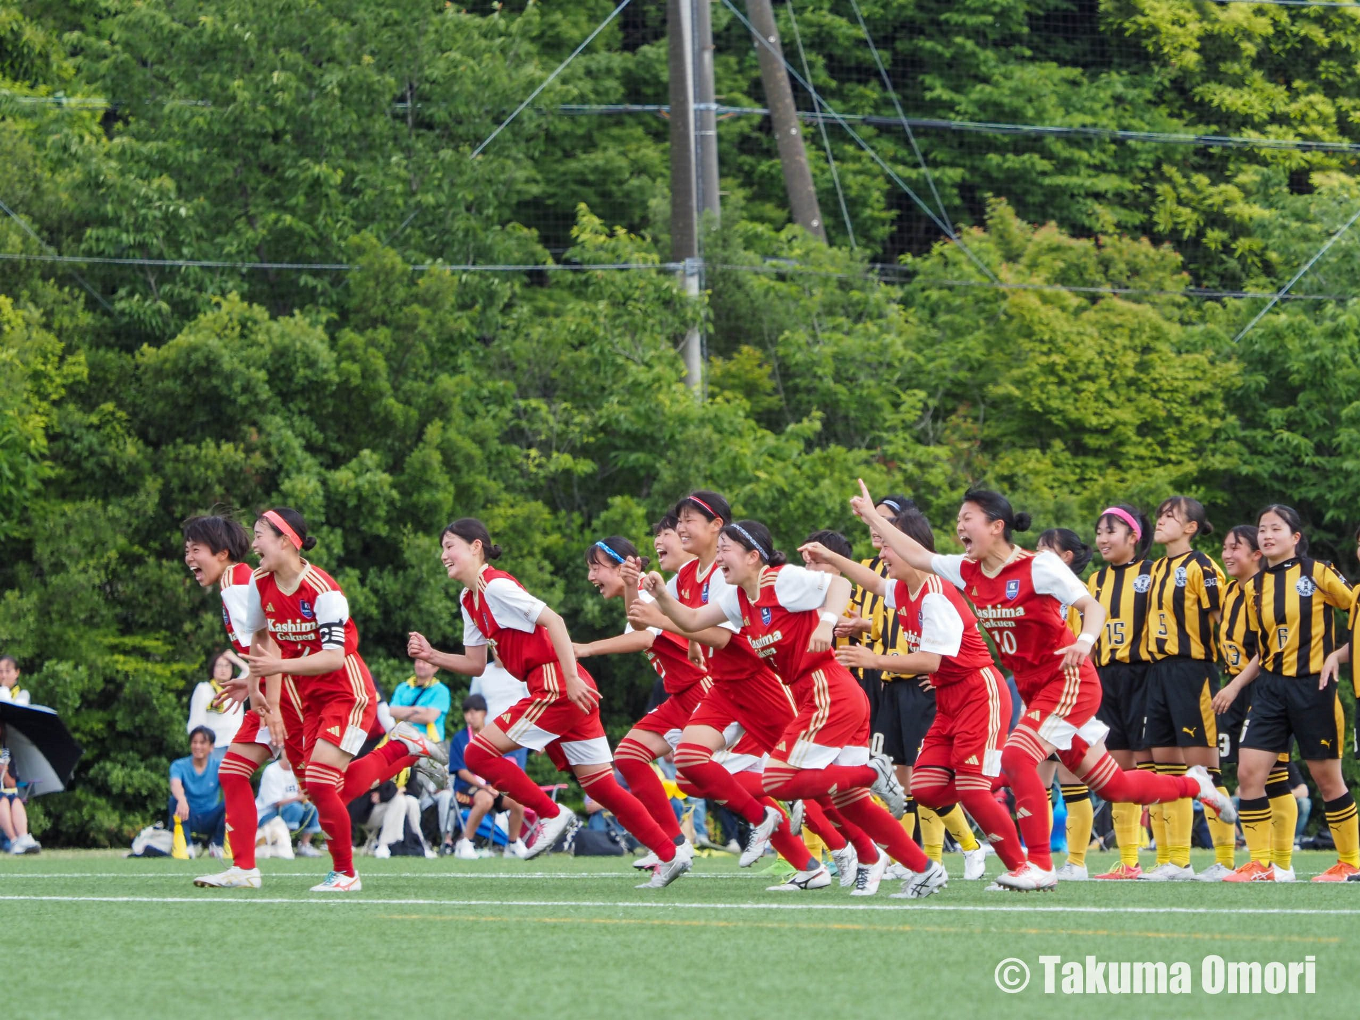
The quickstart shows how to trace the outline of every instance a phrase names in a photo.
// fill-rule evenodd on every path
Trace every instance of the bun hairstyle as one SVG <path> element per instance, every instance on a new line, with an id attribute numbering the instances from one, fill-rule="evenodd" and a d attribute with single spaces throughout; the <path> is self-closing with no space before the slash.
<path id="1" fill-rule="evenodd" d="M 898 514 L 892 522 L 897 529 L 910 537 L 931 552 L 935 552 L 935 540 L 932 527 L 924 514 L 915 508 L 913 503 L 913 508 Z"/>
<path id="2" fill-rule="evenodd" d="M 804 543 L 818 542 L 832 552 L 853 560 L 853 549 L 851 543 L 842 533 L 828 529 L 814 531 L 808 536 Z"/>
<path id="3" fill-rule="evenodd" d="M 1137 522 L 1139 531 L 1135 546 L 1135 558 L 1140 559 L 1145 557 L 1151 546 L 1155 529 L 1144 513 L 1136 507 L 1126 503 L 1111 504 L 1109 509 L 1122 511 Z M 1113 526 L 1120 527 L 1131 531 L 1127 521 L 1113 513 L 1103 513 L 1097 520 L 1097 527 L 1103 522 L 1109 521 Z"/>
<path id="4" fill-rule="evenodd" d="M 235 518 L 225 513 L 193 516 L 184 521 L 181 526 L 185 541 L 207 546 L 214 555 L 226 551 L 232 563 L 245 561 L 251 545 L 250 537 L 246 530 Z"/>
<path id="5" fill-rule="evenodd" d="M 307 528 L 305 520 L 299 512 L 291 508 L 285 507 L 275 507 L 265 513 L 275 514 L 283 520 L 297 537 L 300 542 L 300 551 L 304 552 L 309 551 L 317 545 L 317 538 L 307 535 Z M 277 536 L 284 537 L 286 533 L 266 516 L 262 514 L 260 519 L 264 521 Z"/>
<path id="6" fill-rule="evenodd" d="M 884 505 L 888 506 L 894 516 L 899 515 L 908 511 L 917 509 L 915 502 L 905 495 L 892 493 L 875 500 L 875 507 Z"/>
<path id="7" fill-rule="evenodd" d="M 441 542 L 445 535 L 452 534 L 469 543 L 480 541 L 485 561 L 491 561 L 499 558 L 502 551 L 500 546 L 492 542 L 487 528 L 479 519 L 468 517 L 457 519 L 445 527 L 440 536 Z"/>
<path id="8" fill-rule="evenodd" d="M 668 510 L 660 519 L 651 526 L 651 532 L 654 537 L 667 530 L 675 530 L 678 524 L 678 520 L 674 512 Z"/>
<path id="9" fill-rule="evenodd" d="M 691 508 L 699 512 L 709 521 L 720 518 L 725 525 L 731 523 L 733 519 L 730 505 L 723 496 L 710 490 L 694 490 L 691 494 L 679 500 L 673 509 L 674 516 L 678 519 L 686 508 Z"/>
<path id="10" fill-rule="evenodd" d="M 784 553 L 775 548 L 771 534 L 766 526 L 754 520 L 742 520 L 724 526 L 720 533 L 749 551 L 754 551 L 759 555 L 764 563 L 770 566 L 782 566 L 788 562 Z"/>
<path id="11" fill-rule="evenodd" d="M 1157 508 L 1156 515 L 1158 519 L 1169 510 L 1177 510 L 1183 515 L 1187 523 L 1195 522 L 1198 526 L 1196 537 L 1205 537 L 1213 534 L 1213 528 L 1203 504 L 1194 498 L 1180 495 L 1174 495 L 1163 501 Z"/>
<path id="12" fill-rule="evenodd" d="M 1078 577 L 1090 563 L 1093 553 L 1092 547 L 1083 542 L 1078 534 L 1070 529 L 1052 528 L 1041 533 L 1038 542 L 1039 547 L 1046 547 L 1072 554 L 1070 568 Z"/>
<path id="13" fill-rule="evenodd" d="M 1247 544 L 1253 552 L 1259 552 L 1258 527 L 1247 524 L 1239 524 L 1229 530 L 1228 534 Z"/>
<path id="14" fill-rule="evenodd" d="M 1013 532 L 1025 532 L 1029 530 L 1032 522 L 1031 516 L 1024 512 L 1015 512 L 1007 499 L 996 491 L 977 488 L 971 488 L 965 493 L 962 502 L 974 504 L 980 508 L 989 521 L 1002 521 L 1005 525 L 1003 535 L 1006 542 L 1011 542 Z"/>
<path id="15" fill-rule="evenodd" d="M 593 543 L 585 549 L 585 559 L 587 563 L 608 567 L 617 567 L 622 565 L 629 557 L 639 561 L 641 567 L 644 571 L 650 565 L 650 558 L 640 555 L 633 543 L 623 536 L 611 536 Z"/>
<path id="16" fill-rule="evenodd" d="M 1258 527 L 1262 518 L 1268 513 L 1274 514 L 1283 520 L 1291 532 L 1299 534 L 1299 539 L 1294 553 L 1299 556 L 1306 555 L 1308 550 L 1308 539 L 1304 532 L 1301 517 L 1295 509 L 1286 505 L 1278 504 L 1270 504 L 1261 510 L 1257 519 Z"/>

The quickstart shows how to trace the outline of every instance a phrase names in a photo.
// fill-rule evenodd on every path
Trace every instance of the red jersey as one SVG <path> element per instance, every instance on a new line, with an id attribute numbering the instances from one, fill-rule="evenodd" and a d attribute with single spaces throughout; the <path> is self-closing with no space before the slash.
<path id="1" fill-rule="evenodd" d="M 347 659 L 357 656 L 359 638 L 356 625 L 350 616 L 347 600 L 337 583 L 325 572 L 310 564 L 306 564 L 295 591 L 285 593 L 279 585 L 275 573 L 263 570 L 254 570 L 249 585 L 249 602 L 245 623 L 251 634 L 266 627 L 277 644 L 284 659 L 299 658 L 328 649 L 342 649 Z M 298 677 L 298 682 L 304 684 L 320 680 L 346 680 L 349 675 L 349 666 L 344 666 L 330 674 Z"/>
<path id="2" fill-rule="evenodd" d="M 820 611 L 833 575 L 790 565 L 763 568 L 757 598 L 753 603 L 741 587 L 729 586 L 717 601 L 731 623 L 741 628 L 741 635 L 759 656 L 769 661 L 784 682 L 792 687 L 804 676 L 818 669 L 840 670 L 832 648 L 818 654 L 807 651 L 811 636 L 820 624 Z"/>
<path id="3" fill-rule="evenodd" d="M 708 673 L 704 668 L 695 665 L 689 658 L 689 641 L 681 636 L 659 628 L 649 628 L 654 637 L 652 646 L 644 653 L 662 681 L 667 693 L 673 695 L 687 690 L 696 684 L 708 679 Z M 641 601 L 654 603 L 652 596 L 644 590 L 640 580 L 638 596 Z M 624 633 L 631 632 L 634 628 L 629 624 Z"/>
<path id="4" fill-rule="evenodd" d="M 939 669 L 928 676 L 932 686 L 941 687 L 966 679 L 980 670 L 994 665 L 990 652 L 978 628 L 975 615 L 959 590 L 939 576 L 929 575 L 913 595 L 905 581 L 894 581 L 886 596 L 885 607 L 896 611 L 897 621 L 910 653 L 925 652 L 941 655 Z"/>
<path id="5" fill-rule="evenodd" d="M 705 646 L 708 675 L 716 682 L 758 680 L 779 682 L 774 672 L 767 663 L 754 653 L 748 642 L 733 638 L 723 649 Z M 732 590 L 716 560 L 702 576 L 699 571 L 699 562 L 697 558 L 687 561 L 667 583 L 668 591 L 683 605 L 695 608 L 717 603 L 723 593 Z M 730 624 L 729 628 L 736 635 L 739 626 Z"/>
<path id="6" fill-rule="evenodd" d="M 253 569 L 246 563 L 235 563 L 223 572 L 219 584 L 224 626 L 230 643 L 238 654 L 245 655 L 249 653 L 253 632 L 246 629 L 250 595 L 250 585 Z"/>
<path id="7" fill-rule="evenodd" d="M 977 561 L 961 556 L 932 556 L 932 571 L 961 588 L 977 611 L 978 620 L 991 636 L 1005 668 L 1011 671 L 1022 694 L 1052 677 L 1062 663 L 1056 653 L 1074 642 L 1065 617 L 1065 609 L 1089 593 L 1063 561 L 1051 551 L 1034 553 L 1018 548 L 994 576 L 989 576 Z"/>

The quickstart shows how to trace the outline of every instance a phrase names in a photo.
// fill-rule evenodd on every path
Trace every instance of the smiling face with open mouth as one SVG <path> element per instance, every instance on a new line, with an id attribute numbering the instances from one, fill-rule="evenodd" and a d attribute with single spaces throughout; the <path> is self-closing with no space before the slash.
<path id="1" fill-rule="evenodd" d="M 188 540 L 185 544 L 185 562 L 196 582 L 202 587 L 210 587 L 218 583 L 228 564 L 230 558 L 226 549 L 214 554 L 206 544 Z"/>

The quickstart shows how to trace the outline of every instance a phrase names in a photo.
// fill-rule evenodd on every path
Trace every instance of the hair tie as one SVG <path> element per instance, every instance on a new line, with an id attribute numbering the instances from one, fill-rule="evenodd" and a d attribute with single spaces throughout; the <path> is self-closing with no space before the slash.
<path id="1" fill-rule="evenodd" d="M 596 541 L 595 546 L 606 553 L 610 557 L 619 565 L 623 565 L 626 561 L 625 557 L 621 556 L 603 541 Z"/>
<path id="2" fill-rule="evenodd" d="M 275 510 L 267 510 L 261 516 L 267 520 L 288 539 L 300 551 L 303 544 L 302 540 L 288 523 Z"/>
<path id="3" fill-rule="evenodd" d="M 768 562 L 770 558 L 761 545 L 744 527 L 737 523 L 730 525 L 739 532 L 751 545 L 754 549 L 761 557 L 763 561 Z"/>
<path id="4" fill-rule="evenodd" d="M 1142 531 L 1138 523 L 1134 517 L 1126 511 L 1118 507 L 1110 507 L 1103 511 L 1100 516 L 1102 517 L 1107 515 L 1114 516 L 1128 525 L 1132 532 L 1136 542 L 1141 540 Z"/>
<path id="5" fill-rule="evenodd" d="M 717 514 L 707 503 L 695 495 L 690 494 L 686 499 L 696 504 L 705 510 L 709 514 L 711 518 L 717 518 L 722 515 Z"/>

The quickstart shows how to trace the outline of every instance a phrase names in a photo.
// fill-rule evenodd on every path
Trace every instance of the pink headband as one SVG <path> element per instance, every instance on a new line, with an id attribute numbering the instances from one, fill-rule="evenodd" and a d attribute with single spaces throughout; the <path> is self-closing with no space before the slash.
<path id="1" fill-rule="evenodd" d="M 283 534 L 300 551 L 303 543 L 297 534 L 279 514 L 272 510 L 263 512 L 262 517 L 267 520 Z"/>
<path id="2" fill-rule="evenodd" d="M 1128 525 L 1132 532 L 1136 541 L 1141 540 L 1142 530 L 1134 517 L 1123 509 L 1116 507 L 1110 507 L 1103 511 L 1100 516 L 1112 515 L 1116 517 Z"/>
<path id="3" fill-rule="evenodd" d="M 695 495 L 689 495 L 685 499 L 698 505 L 708 512 L 711 518 L 716 518 L 720 516 L 706 503 Z"/>

